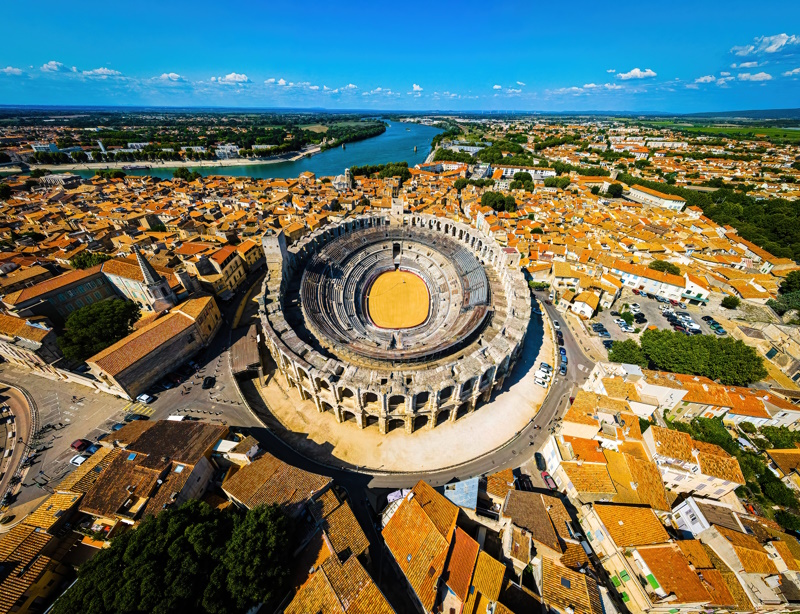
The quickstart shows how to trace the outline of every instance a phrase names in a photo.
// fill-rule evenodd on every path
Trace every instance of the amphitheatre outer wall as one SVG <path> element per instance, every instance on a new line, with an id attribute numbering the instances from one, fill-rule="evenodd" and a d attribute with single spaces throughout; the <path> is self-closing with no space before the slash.
<path id="1" fill-rule="evenodd" d="M 490 238 L 468 225 L 427 215 L 393 216 L 378 214 L 354 217 L 320 228 L 288 248 L 283 233 L 266 233 L 261 239 L 268 267 L 260 301 L 260 317 L 266 345 L 282 377 L 301 399 L 312 401 L 318 412 L 331 412 L 337 422 L 354 421 L 361 428 L 376 428 L 381 434 L 400 427 L 408 433 L 457 420 L 475 410 L 476 406 L 489 400 L 493 392 L 501 387 L 520 356 L 531 313 L 529 289 L 519 268 L 519 255 L 516 250 L 505 249 Z M 307 275 L 307 265 L 330 242 L 367 229 L 385 229 L 396 233 L 403 230 L 442 245 L 454 244 L 467 251 L 484 267 L 490 287 L 486 305 L 475 305 L 484 316 L 474 333 L 438 354 L 424 355 L 416 361 L 392 360 L 392 346 L 380 347 L 385 340 L 375 341 L 377 358 L 371 359 L 362 347 L 358 352 L 349 350 L 345 343 L 326 343 L 325 334 L 313 326 L 307 326 L 314 336 L 296 330 L 300 305 L 291 301 L 299 279 Z M 431 301 L 438 300 L 443 309 L 464 310 L 470 293 L 457 288 L 440 297 L 432 296 Z M 302 304 L 303 320 L 307 320 L 307 306 Z M 372 340 L 368 338 L 353 345 L 368 345 Z"/>

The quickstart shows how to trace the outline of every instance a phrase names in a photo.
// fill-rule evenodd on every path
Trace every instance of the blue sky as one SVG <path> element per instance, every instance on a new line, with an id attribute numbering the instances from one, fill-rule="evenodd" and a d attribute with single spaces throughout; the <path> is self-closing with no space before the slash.
<path id="1" fill-rule="evenodd" d="M 38 1 L 35 5 L 9 0 L 3 8 L 4 42 L 0 50 L 0 104 L 224 106 L 247 107 L 319 107 L 328 109 L 614 111 L 690 112 L 800 107 L 800 2 L 790 0 L 659 2 L 500 2 L 467 0 L 458 2 L 223 2 L 160 0 L 97 2 Z"/>

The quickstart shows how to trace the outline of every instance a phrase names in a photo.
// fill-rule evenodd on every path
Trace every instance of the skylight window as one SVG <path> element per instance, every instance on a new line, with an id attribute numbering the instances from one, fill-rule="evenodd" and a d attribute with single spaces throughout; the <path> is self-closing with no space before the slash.
<path id="1" fill-rule="evenodd" d="M 128 461 L 132 461 L 136 458 L 137 454 L 135 453 L 130 453 L 127 458 Z"/>

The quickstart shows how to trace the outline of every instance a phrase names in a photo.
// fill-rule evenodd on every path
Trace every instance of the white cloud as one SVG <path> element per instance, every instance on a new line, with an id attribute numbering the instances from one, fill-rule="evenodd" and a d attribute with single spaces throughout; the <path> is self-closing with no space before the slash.
<path id="1" fill-rule="evenodd" d="M 727 87 L 727 83 L 734 80 L 734 77 L 730 76 L 723 76 L 725 77 L 718 78 L 716 82 L 717 85 L 721 87 Z"/>
<path id="2" fill-rule="evenodd" d="M 350 83 L 349 84 L 343 87 L 342 89 L 349 90 L 358 89 L 358 86 L 354 84 Z"/>
<path id="3" fill-rule="evenodd" d="M 782 74 L 787 77 L 800 75 L 800 67 L 787 71 L 783 73 Z"/>
<path id="4" fill-rule="evenodd" d="M 622 85 L 611 83 L 605 83 L 603 87 L 608 90 L 618 90 L 623 89 Z"/>
<path id="5" fill-rule="evenodd" d="M 120 76 L 122 73 L 118 71 L 104 67 L 100 67 L 95 69 L 82 71 L 82 75 L 90 77 L 98 77 L 104 79 L 110 77 Z"/>
<path id="6" fill-rule="evenodd" d="M 753 81 L 757 82 L 762 81 L 768 81 L 772 79 L 771 75 L 765 72 L 754 73 L 756 74 L 746 73 L 740 73 L 737 78 L 741 81 Z"/>
<path id="7" fill-rule="evenodd" d="M 40 67 L 43 72 L 57 72 L 62 70 L 64 66 L 61 62 L 51 60 L 45 64 Z"/>
<path id="8" fill-rule="evenodd" d="M 493 85 L 493 87 L 494 90 L 498 90 L 502 89 L 502 86 L 498 84 Z"/>
<path id="9" fill-rule="evenodd" d="M 724 71 L 719 74 L 723 77 L 728 77 L 732 74 L 729 72 Z"/>
<path id="10" fill-rule="evenodd" d="M 266 80 L 263 82 L 266 84 L 273 84 L 277 81 L 276 80 L 275 78 L 270 78 Z"/>
<path id="11" fill-rule="evenodd" d="M 735 63 L 731 64 L 731 68 L 737 68 L 742 69 L 753 68 L 758 67 L 759 63 L 756 61 L 751 61 L 747 62 L 743 62 L 738 64 Z"/>
<path id="12" fill-rule="evenodd" d="M 617 74 L 616 76 L 622 80 L 639 79 L 652 78 L 657 76 L 657 73 L 652 70 L 648 68 L 643 71 L 637 67 L 628 72 L 624 73 Z"/>
<path id="13" fill-rule="evenodd" d="M 695 90 L 699 89 L 699 86 L 695 84 L 687 84 L 684 86 L 688 89 L 692 89 Z"/>
<path id="14" fill-rule="evenodd" d="M 321 88 L 317 85 L 310 85 L 308 89 L 315 91 L 320 89 Z"/>
<path id="15" fill-rule="evenodd" d="M 526 84 L 523 82 L 519 81 L 516 82 L 518 86 L 524 87 Z"/>
<path id="16" fill-rule="evenodd" d="M 606 71 L 607 73 L 611 73 L 612 74 L 616 72 L 616 70 L 614 69 L 607 69 Z"/>
<path id="17" fill-rule="evenodd" d="M 177 73 L 173 72 L 168 73 L 164 73 L 157 78 L 162 81 L 177 82 L 184 81 L 183 77 Z"/>
<path id="18" fill-rule="evenodd" d="M 506 90 L 507 93 L 512 94 L 518 94 L 522 92 L 521 88 L 510 88 Z"/>
<path id="19" fill-rule="evenodd" d="M 279 80 L 278 78 L 277 84 L 280 86 L 286 86 L 287 84 L 286 80 L 282 78 L 280 78 Z"/>
<path id="20" fill-rule="evenodd" d="M 242 74 L 233 72 L 228 74 L 223 77 L 212 78 L 211 80 L 219 83 L 230 84 L 237 84 L 248 83 L 249 80 L 246 74 Z"/>
<path id="21" fill-rule="evenodd" d="M 583 89 L 594 89 L 598 87 L 598 85 L 593 83 L 583 84 Z"/>
<path id="22" fill-rule="evenodd" d="M 412 86 L 412 91 L 416 92 L 420 92 L 423 91 L 423 88 L 419 85 L 415 83 Z"/>
<path id="23" fill-rule="evenodd" d="M 0 73 L 7 75 L 13 75 L 18 76 L 23 74 L 23 71 L 21 69 L 10 66 L 6 66 L 8 67 L 0 69 Z"/>
<path id="24" fill-rule="evenodd" d="M 716 81 L 716 77 L 712 75 L 706 75 L 695 79 L 695 83 L 710 83 Z"/>
<path id="25" fill-rule="evenodd" d="M 776 35 L 756 37 L 753 44 L 731 47 L 731 52 L 738 56 L 747 56 L 757 54 L 771 54 L 785 51 L 787 47 L 800 44 L 800 37 L 793 35 L 789 35 L 784 33 Z"/>

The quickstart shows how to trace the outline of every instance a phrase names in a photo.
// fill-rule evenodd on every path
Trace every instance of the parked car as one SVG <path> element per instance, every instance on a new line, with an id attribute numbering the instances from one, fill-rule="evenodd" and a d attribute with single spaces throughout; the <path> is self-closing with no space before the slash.
<path id="1" fill-rule="evenodd" d="M 630 310 L 640 310 L 640 305 L 637 303 L 633 303 L 629 305 Z"/>
<path id="2" fill-rule="evenodd" d="M 203 389 L 209 389 L 214 387 L 215 385 L 215 377 L 212 376 L 208 376 L 203 379 L 202 388 Z"/>
<path id="3" fill-rule="evenodd" d="M 83 452 L 87 455 L 91 455 L 98 451 L 99 450 L 101 446 L 98 444 L 92 444 Z"/>
<path id="4" fill-rule="evenodd" d="M 714 329 L 714 333 L 720 336 L 726 335 L 727 333 L 724 329 L 720 328 L 716 329 Z"/>
<path id="5" fill-rule="evenodd" d="M 640 293 L 640 291 L 636 289 L 633 289 L 632 292 L 636 295 L 638 296 Z"/>
<path id="6" fill-rule="evenodd" d="M 560 375 L 565 376 L 566 376 L 567 372 L 567 366 L 566 364 L 562 364 L 560 367 L 559 371 Z"/>
<path id="7" fill-rule="evenodd" d="M 139 395 L 135 400 L 141 403 L 148 404 L 154 401 L 155 397 L 145 393 Z"/>
<path id="8" fill-rule="evenodd" d="M 90 446 L 91 442 L 85 439 L 78 439 L 73 441 L 70 447 L 77 452 L 81 452 Z"/>
<path id="9" fill-rule="evenodd" d="M 535 460 L 536 464 L 538 470 L 543 471 L 547 470 L 546 462 L 544 456 L 540 452 L 536 452 L 534 456 L 535 456 Z"/>
<path id="10" fill-rule="evenodd" d="M 611 346 L 612 348 L 614 342 L 611 340 L 605 340 L 602 342 L 604 347 L 607 349 L 611 349 Z"/>
<path id="11" fill-rule="evenodd" d="M 562 347 L 560 349 L 559 347 L 559 352 L 562 356 L 565 355 L 566 355 L 566 349 Z"/>
<path id="12" fill-rule="evenodd" d="M 669 299 L 669 303 L 674 306 L 678 306 L 679 304 L 679 302 L 673 299 Z"/>
<path id="13" fill-rule="evenodd" d="M 565 364 L 564 365 L 568 364 L 568 357 L 565 355 L 561 355 L 561 364 Z"/>
<path id="14" fill-rule="evenodd" d="M 547 471 L 541 471 L 541 475 L 547 487 L 551 490 L 557 490 L 557 486 L 553 479 Z"/>
<path id="15" fill-rule="evenodd" d="M 620 313 L 618 311 L 614 310 L 612 310 L 611 313 L 612 316 L 616 317 L 620 316 Z"/>
<path id="16" fill-rule="evenodd" d="M 124 421 L 126 422 L 130 422 L 144 420 L 148 420 L 148 417 L 141 414 L 135 413 L 129 413 L 124 417 Z"/>
<path id="17" fill-rule="evenodd" d="M 560 346 L 563 346 L 564 344 L 564 342 L 563 337 L 559 337 L 557 340 L 557 344 Z"/>
<path id="18" fill-rule="evenodd" d="M 125 423 L 116 423 L 111 427 L 111 431 L 117 431 L 121 429 L 125 426 Z"/>
<path id="19" fill-rule="evenodd" d="M 545 381 L 549 381 L 552 375 L 551 372 L 547 372 L 540 370 L 539 370 L 534 373 L 534 378 L 537 379 Z"/>
<path id="20" fill-rule="evenodd" d="M 713 317 L 708 315 L 701 317 L 702 320 L 707 322 L 711 322 L 715 321 Z"/>
<path id="21" fill-rule="evenodd" d="M 557 321 L 553 321 L 553 325 L 555 330 L 558 331 L 560 330 L 560 323 Z"/>
<path id="22" fill-rule="evenodd" d="M 678 304 L 680 308 L 685 309 L 687 308 L 687 304 L 683 302 L 679 302 Z"/>
<path id="23" fill-rule="evenodd" d="M 673 329 L 677 332 L 687 332 L 687 330 L 683 325 L 679 324 L 675 324 L 674 326 L 673 324 Z"/>
<path id="24" fill-rule="evenodd" d="M 544 388 L 547 388 L 547 381 L 539 378 L 535 378 L 534 380 L 535 384 L 536 384 Z"/>
<path id="25" fill-rule="evenodd" d="M 81 454 L 72 457 L 70 461 L 69 461 L 71 465 L 78 467 L 84 463 L 87 459 L 88 457 L 85 456 Z"/>
<path id="26" fill-rule="evenodd" d="M 548 364 L 544 362 L 541 362 L 539 368 L 543 370 L 552 371 L 552 367 Z"/>
<path id="27" fill-rule="evenodd" d="M 646 292 L 642 291 L 640 291 L 639 295 L 644 298 L 651 298 Z"/>
<path id="28" fill-rule="evenodd" d="M 610 334 L 607 330 L 603 329 L 605 330 L 599 332 L 598 334 L 599 336 L 604 338 L 606 337 L 610 338 Z"/>

